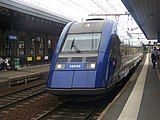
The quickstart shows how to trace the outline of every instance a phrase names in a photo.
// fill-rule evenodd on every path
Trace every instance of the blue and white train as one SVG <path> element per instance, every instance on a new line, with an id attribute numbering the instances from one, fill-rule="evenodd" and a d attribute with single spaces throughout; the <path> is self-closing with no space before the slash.
<path id="1" fill-rule="evenodd" d="M 47 83 L 47 87 L 49 91 L 56 95 L 100 95 L 105 94 L 107 90 L 119 82 L 128 74 L 130 69 L 134 66 L 141 60 L 142 54 L 141 47 L 137 46 L 134 46 L 134 43 L 128 35 L 126 31 L 118 29 L 120 28 L 117 23 L 112 20 L 106 19 L 91 19 L 86 21 L 76 22 L 71 22 L 66 25 L 62 32 L 52 59 L 49 74 Z"/>

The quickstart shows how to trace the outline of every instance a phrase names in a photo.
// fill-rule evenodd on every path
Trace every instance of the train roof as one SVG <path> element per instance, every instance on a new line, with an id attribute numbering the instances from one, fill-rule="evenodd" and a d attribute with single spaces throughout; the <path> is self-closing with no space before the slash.
<path id="1" fill-rule="evenodd" d="M 93 18 L 95 19 L 87 19 L 84 21 L 78 22 L 74 22 L 70 28 L 68 32 L 69 34 L 80 33 L 95 33 L 102 32 L 103 27 L 105 23 L 113 24 L 114 21 L 112 20 L 97 18 Z"/>

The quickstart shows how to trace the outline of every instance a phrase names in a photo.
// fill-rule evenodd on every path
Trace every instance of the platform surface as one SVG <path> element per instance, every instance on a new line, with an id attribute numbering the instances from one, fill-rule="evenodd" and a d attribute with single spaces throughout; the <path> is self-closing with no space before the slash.
<path id="1" fill-rule="evenodd" d="M 16 70 L 11 71 L 11 70 L 4 71 L 0 71 L 0 81 L 3 80 L 7 79 L 11 77 L 16 77 L 22 75 L 33 73 L 41 72 L 45 72 L 49 71 L 49 65 L 47 64 L 45 65 L 40 65 L 28 67 L 21 68 L 21 69 L 16 71 Z"/>
<path id="2" fill-rule="evenodd" d="M 151 64 L 150 54 L 147 54 L 147 56 L 145 62 L 141 71 L 137 78 L 138 79 L 133 80 L 135 79 L 130 80 L 124 91 L 122 93 L 115 101 L 108 110 L 108 107 L 99 118 L 99 120 L 101 119 L 104 120 L 160 120 L 160 80 L 159 73 L 157 69 L 152 68 L 152 62 Z"/>

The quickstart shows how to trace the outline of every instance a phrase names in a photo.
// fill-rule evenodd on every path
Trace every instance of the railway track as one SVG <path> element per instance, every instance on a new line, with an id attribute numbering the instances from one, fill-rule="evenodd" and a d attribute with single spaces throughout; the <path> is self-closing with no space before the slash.
<path id="1" fill-rule="evenodd" d="M 109 103 L 111 102 L 118 93 L 123 86 L 124 85 L 118 86 L 117 87 L 119 88 L 116 88 L 109 93 L 108 96 L 103 99 L 95 101 L 85 102 L 64 101 L 64 99 L 58 99 L 54 96 L 47 93 L 45 89 L 45 81 L 44 83 L 20 90 L 15 92 L 3 95 L 0 96 L 0 118 L 8 120 L 15 119 L 20 119 L 27 120 L 31 119 L 38 120 L 64 120 L 62 119 L 71 120 L 88 120 L 93 119 L 91 120 L 96 120 Z M 125 80 L 124 79 L 124 83 L 121 84 L 125 84 Z M 13 106 L 18 106 L 16 107 L 11 107 Z M 6 109 L 9 108 L 11 109 Z"/>
<path id="2" fill-rule="evenodd" d="M 27 88 L 16 91 L 0 96 L 0 111 L 1 111 L 14 106 L 28 99 L 31 99 L 33 97 L 43 93 L 46 91 L 45 86 L 45 82 L 35 85 L 32 86 Z"/>
<path id="3" fill-rule="evenodd" d="M 44 113 L 40 115 L 36 118 L 32 118 L 35 120 L 96 120 L 103 111 L 115 97 L 123 87 L 131 76 L 130 75 L 125 79 L 124 78 L 123 82 L 112 90 L 108 92 L 107 96 L 102 99 L 96 101 L 84 102 L 71 102 L 69 101 L 61 103 L 63 104 L 58 105 L 52 109 L 49 110 L 44 112 Z"/>
<path id="4" fill-rule="evenodd" d="M 98 117 L 106 106 L 108 105 L 112 98 L 107 99 L 105 98 L 100 100 L 89 102 L 79 102 L 61 101 L 58 100 L 58 102 L 55 98 L 51 98 L 50 100 L 50 96 L 48 93 L 48 95 L 43 92 L 44 94 L 39 95 L 39 93 L 36 95 L 40 97 L 36 97 L 35 98 L 36 94 L 31 96 L 31 97 L 26 98 L 26 104 L 24 101 L 25 98 L 23 99 L 19 102 L 17 101 L 16 103 L 24 102 L 23 103 L 25 104 L 19 104 L 21 105 L 17 108 L 11 109 L 7 112 L 3 112 L 1 119 L 2 118 L 6 118 L 6 120 L 10 119 L 10 116 L 12 116 L 11 118 L 14 119 L 21 119 L 26 120 L 30 119 L 39 120 L 64 120 L 62 119 L 71 120 L 86 120 L 90 119 L 94 120 L 98 118 Z M 40 91 L 41 88 L 45 88 L 46 87 L 42 87 L 43 85 L 40 87 L 36 90 L 34 91 Z M 6 105 L 10 108 L 14 105 L 8 105 Z M 4 106 L 4 108 L 0 108 L 0 110 L 1 110 L 7 107 Z M 31 101 L 32 96 L 34 99 Z M 8 97 L 7 95 L 3 97 Z M 25 113 L 23 112 L 20 111 L 25 111 Z M 14 104 L 14 102 L 10 103 L 12 104 L 13 103 Z M 47 95 L 48 97 L 45 96 Z M 0 99 L 1 101 L 1 97 Z"/>
<path id="5" fill-rule="evenodd" d="M 94 119 L 98 118 L 98 117 L 101 112 L 100 111 L 98 115 L 94 113 L 98 113 L 95 111 L 103 110 L 102 107 L 103 105 L 103 108 L 105 103 L 106 105 L 106 103 L 103 98 L 102 100 L 89 102 L 75 102 L 67 101 L 62 103 L 56 107 L 53 108 L 41 115 L 36 118 L 32 118 L 35 120 L 65 120 L 63 119 L 70 120 L 86 120 L 90 118 L 96 118 Z M 96 117 L 93 116 L 98 116 Z"/>

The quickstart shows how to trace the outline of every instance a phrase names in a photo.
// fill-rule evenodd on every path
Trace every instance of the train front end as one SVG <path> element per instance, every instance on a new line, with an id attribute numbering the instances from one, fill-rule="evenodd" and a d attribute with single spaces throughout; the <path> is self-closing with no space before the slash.
<path id="1" fill-rule="evenodd" d="M 61 35 L 57 46 L 56 51 L 53 56 L 50 71 L 48 78 L 47 87 L 49 91 L 56 95 L 91 95 L 104 94 L 106 91 L 104 80 L 106 76 L 102 75 L 102 71 L 99 69 L 101 69 L 105 66 L 102 65 L 103 58 L 105 53 L 100 51 L 100 47 L 102 47 L 102 41 L 103 37 L 102 32 L 104 28 L 104 24 L 107 24 L 103 21 L 87 21 L 85 22 L 76 22 L 70 23 L 66 26 Z"/>

